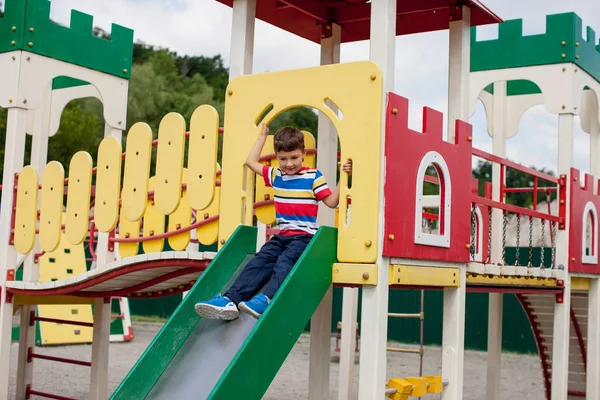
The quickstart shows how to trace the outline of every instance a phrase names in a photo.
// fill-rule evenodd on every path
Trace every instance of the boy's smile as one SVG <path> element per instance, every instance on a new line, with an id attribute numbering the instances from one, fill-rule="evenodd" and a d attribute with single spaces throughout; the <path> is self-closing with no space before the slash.
<path id="1" fill-rule="evenodd" d="M 279 164 L 280 168 L 285 174 L 290 175 L 294 175 L 302 167 L 302 163 L 304 159 L 306 152 L 299 149 L 287 152 L 285 151 L 280 151 L 276 154 Z"/>

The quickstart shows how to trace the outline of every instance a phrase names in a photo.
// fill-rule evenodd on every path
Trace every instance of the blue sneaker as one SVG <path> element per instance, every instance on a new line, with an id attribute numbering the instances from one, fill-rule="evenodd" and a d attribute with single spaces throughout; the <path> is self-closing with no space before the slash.
<path id="1" fill-rule="evenodd" d="M 248 313 L 258 319 L 266 309 L 267 305 L 270 303 L 270 299 L 262 293 L 255 296 L 250 300 L 246 302 L 239 303 L 239 309 L 244 312 Z"/>
<path id="2" fill-rule="evenodd" d="M 195 312 L 202 317 L 210 319 L 233 320 L 239 317 L 239 312 L 236 304 L 226 297 L 219 295 L 214 296 L 210 301 L 195 303 Z"/>

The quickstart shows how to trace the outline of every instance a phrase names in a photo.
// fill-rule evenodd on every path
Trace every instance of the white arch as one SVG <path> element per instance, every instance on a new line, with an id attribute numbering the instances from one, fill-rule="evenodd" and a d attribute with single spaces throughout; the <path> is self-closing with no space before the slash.
<path id="1" fill-rule="evenodd" d="M 418 169 L 416 185 L 415 223 L 414 228 L 414 243 L 449 248 L 450 246 L 450 233 L 451 189 L 451 182 L 449 170 L 447 164 L 442 156 L 438 153 L 434 151 L 429 151 L 422 159 Z M 438 235 L 422 232 L 422 228 L 423 186 L 424 178 L 428 165 L 432 164 L 437 168 L 440 187 L 440 210 L 439 208 L 440 221 L 443 227 L 443 234 Z M 440 226 L 440 234 L 442 230 Z"/>
<path id="2" fill-rule="evenodd" d="M 474 261 L 483 262 L 483 246 L 483 217 L 479 206 L 476 206 L 475 209 L 476 231 L 475 250 Z"/>
<path id="3" fill-rule="evenodd" d="M 582 263 L 587 264 L 597 264 L 598 260 L 598 216 L 597 211 L 595 206 L 592 202 L 588 202 L 584 209 L 582 223 Z M 591 255 L 586 255 L 587 218 L 591 213 L 592 219 L 592 229 L 591 236 L 592 234 L 591 247 Z"/>

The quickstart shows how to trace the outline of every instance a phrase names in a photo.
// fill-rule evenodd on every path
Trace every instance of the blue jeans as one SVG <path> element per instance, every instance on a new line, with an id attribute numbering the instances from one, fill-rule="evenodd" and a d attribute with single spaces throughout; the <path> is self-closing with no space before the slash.
<path id="1" fill-rule="evenodd" d="M 264 244 L 259 252 L 255 256 L 244 268 L 232 286 L 224 295 L 237 304 L 243 301 L 250 300 L 266 283 L 267 285 L 263 293 L 271 300 L 313 237 L 313 235 L 307 234 L 300 235 L 286 236 L 274 235 L 271 240 Z"/>

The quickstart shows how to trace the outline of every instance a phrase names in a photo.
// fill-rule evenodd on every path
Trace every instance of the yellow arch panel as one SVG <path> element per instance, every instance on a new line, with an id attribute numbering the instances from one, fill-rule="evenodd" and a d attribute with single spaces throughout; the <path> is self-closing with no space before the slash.
<path id="1" fill-rule="evenodd" d="M 131 128 L 127 136 L 126 153 L 123 180 L 121 213 L 130 221 L 136 221 L 142 218 L 144 214 L 148 195 L 148 183 L 150 168 L 152 145 L 152 132 L 149 126 L 144 123 L 136 123 Z"/>
<path id="2" fill-rule="evenodd" d="M 260 131 L 257 119 L 272 106 L 264 120 L 268 124 L 280 113 L 296 106 L 307 106 L 317 109 L 330 119 L 339 134 L 343 161 L 350 158 L 354 161 L 352 189 L 348 188 L 347 177 L 343 173 L 340 188 L 340 199 L 352 198 L 353 210 L 350 225 L 342 224 L 339 229 L 338 258 L 340 262 L 375 263 L 378 252 L 378 215 L 380 183 L 379 174 L 380 169 L 381 125 L 383 92 L 381 71 L 374 62 L 366 61 L 287 71 L 240 76 L 229 83 L 226 101 L 223 170 L 222 179 L 222 208 L 228 211 L 221 216 L 219 235 L 220 242 L 228 239 L 239 224 L 252 225 L 252 207 L 245 207 L 245 201 L 252 198 L 253 182 L 251 174 L 245 174 L 245 160 Z M 346 221 L 347 206 L 346 201 L 340 201 L 340 220 Z M 327 104 L 327 100 L 337 106 L 344 116 L 342 120 Z"/>
<path id="3" fill-rule="evenodd" d="M 181 199 L 185 137 L 186 123 L 183 117 L 179 114 L 171 112 L 162 119 L 159 126 L 156 168 L 155 195 L 154 197 L 156 209 L 164 215 L 170 215 L 177 207 Z"/>
<path id="4" fill-rule="evenodd" d="M 148 199 L 148 203 L 146 209 L 143 220 L 143 237 L 149 237 L 165 233 L 164 232 L 165 226 L 165 216 L 157 209 L 155 200 Z M 159 239 L 141 242 L 144 253 L 162 252 L 164 245 L 164 239 Z M 149 181 L 149 188 L 151 191 L 156 188 L 157 176 L 152 176 Z"/>
<path id="5" fill-rule="evenodd" d="M 168 231 L 171 232 L 182 228 L 187 227 L 191 224 L 192 211 L 187 199 L 189 191 L 189 186 L 187 186 L 187 190 L 183 191 L 182 198 L 177 209 L 169 216 L 168 225 Z M 181 251 L 185 250 L 190 241 L 190 230 L 173 236 L 168 237 L 169 246 L 174 250 Z M 189 170 L 184 169 L 184 176 L 183 183 L 188 183 L 187 178 L 189 175 Z"/>
<path id="6" fill-rule="evenodd" d="M 115 228 L 118 220 L 119 203 L 121 171 L 122 155 L 122 149 L 120 141 L 114 137 L 106 137 L 100 144 L 98 151 L 97 173 L 96 178 L 95 209 L 94 219 L 96 227 L 102 232 L 109 232 Z"/>
<path id="7" fill-rule="evenodd" d="M 190 131 L 188 153 L 188 179 L 187 183 L 188 193 L 187 199 L 191 207 L 196 210 L 200 210 L 209 206 L 213 199 L 215 192 L 216 170 L 218 143 L 219 116 L 216 110 L 212 106 L 206 105 L 202 105 L 196 109 L 192 115 L 190 123 Z"/>
<path id="8" fill-rule="evenodd" d="M 264 182 L 264 178 L 259 175 L 256 175 L 255 198 L 255 203 L 274 199 L 274 192 L 272 188 L 266 186 Z M 259 221 L 264 224 L 269 225 L 274 223 L 276 219 L 274 205 L 270 205 L 266 206 L 263 206 L 256 209 L 256 216 Z M 266 140 L 263 149 L 261 153 L 261 157 L 270 154 L 274 154 L 274 135 L 269 135 Z M 262 164 L 272 166 L 276 169 L 279 165 L 278 161 L 275 157 L 273 160 L 267 160 L 262 162 Z"/>
<path id="9" fill-rule="evenodd" d="M 313 150 L 317 148 L 316 143 L 315 137 L 311 133 L 307 131 L 302 131 L 304 135 L 305 149 L 308 150 Z M 316 155 L 312 154 L 307 154 L 304 160 L 303 165 L 310 168 L 314 168 L 316 165 Z"/>
<path id="10" fill-rule="evenodd" d="M 70 163 L 69 173 L 65 229 L 68 241 L 74 245 L 81 244 L 87 235 L 89 226 L 89 215 L 93 161 L 88 152 L 80 151 L 73 156 Z"/>
<path id="11" fill-rule="evenodd" d="M 37 213 L 39 178 L 36 170 L 30 166 L 25 166 L 18 175 L 14 239 L 14 245 L 18 253 L 25 254 L 31 251 L 35 242 L 37 223 Z"/>
<path id="12" fill-rule="evenodd" d="M 64 168 L 60 162 L 52 161 L 46 165 L 42 177 L 41 205 L 40 218 L 40 232 L 39 237 L 41 249 L 47 253 L 55 250 L 61 242 L 62 230 L 63 207 L 64 189 Z"/>
<path id="13" fill-rule="evenodd" d="M 141 220 L 129 221 L 125 216 L 121 216 L 119 223 L 119 237 L 124 238 L 139 238 L 140 230 L 140 226 Z M 118 247 L 120 256 L 123 258 L 137 255 L 139 251 L 139 243 L 135 242 L 121 242 Z"/>
<path id="14" fill-rule="evenodd" d="M 209 245 L 213 244 L 217 241 L 218 237 L 219 223 L 220 219 L 201 226 L 196 229 L 196 235 L 199 242 L 204 245 Z M 206 209 L 197 211 L 197 221 L 205 220 L 218 215 L 220 210 L 220 202 L 221 188 L 216 186 L 214 200 Z"/>

